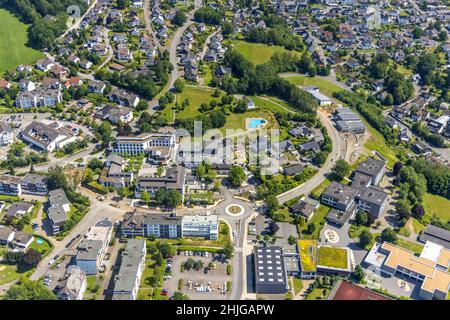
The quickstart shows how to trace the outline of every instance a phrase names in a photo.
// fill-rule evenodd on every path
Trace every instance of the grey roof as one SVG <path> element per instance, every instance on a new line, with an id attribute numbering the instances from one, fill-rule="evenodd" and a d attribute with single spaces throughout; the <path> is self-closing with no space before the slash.
<path id="1" fill-rule="evenodd" d="M 9 237 L 14 231 L 14 230 L 7 227 L 0 226 L 0 240 L 2 241 L 6 241 Z"/>
<path id="2" fill-rule="evenodd" d="M 353 204 L 352 207 L 348 210 L 344 212 L 333 208 L 330 210 L 326 217 L 327 221 L 341 226 L 342 225 L 347 221 L 353 211 L 351 208 L 355 207 L 354 206 Z"/>
<path id="3" fill-rule="evenodd" d="M 135 285 L 136 279 L 138 276 L 139 268 L 142 262 L 145 257 L 145 239 L 129 239 L 127 243 L 126 247 L 122 254 L 122 259 L 119 271 L 115 278 L 114 292 L 132 292 Z"/>
<path id="4" fill-rule="evenodd" d="M 444 229 L 430 224 L 427 227 L 422 233 L 420 237 L 420 240 L 424 242 L 429 241 L 439 244 L 449 249 L 450 249 L 450 231 Z"/>
<path id="5" fill-rule="evenodd" d="M 31 184 L 46 184 L 48 179 L 45 176 L 37 174 L 29 173 L 27 173 L 22 179 L 22 183 Z"/>
<path id="6" fill-rule="evenodd" d="M 0 175 L 0 183 L 9 184 L 16 184 L 16 185 L 20 184 L 21 181 L 19 177 L 17 177 L 9 175 Z"/>
<path id="7" fill-rule="evenodd" d="M 57 294 L 58 298 L 64 300 L 75 300 L 78 296 L 79 292 L 81 288 L 81 284 L 86 281 L 86 277 L 85 273 L 81 269 L 81 268 L 75 265 L 72 265 L 67 268 L 66 274 L 67 278 L 62 284 L 60 289 Z"/>
<path id="8" fill-rule="evenodd" d="M 20 134 L 25 137 L 34 142 L 47 146 L 62 134 L 56 129 L 50 126 L 40 122 L 34 121 L 26 127 Z"/>
<path id="9" fill-rule="evenodd" d="M 53 190 L 49 192 L 49 197 L 54 206 L 65 205 L 63 204 L 68 204 L 70 203 L 63 189 L 61 188 L 62 189 Z"/>
<path id="10" fill-rule="evenodd" d="M 155 225 L 181 225 L 181 218 L 179 217 L 168 217 L 167 215 L 163 215 L 154 213 L 146 213 L 144 220 L 143 219 L 144 224 Z"/>
<path id="11" fill-rule="evenodd" d="M 58 207 L 52 207 L 48 208 L 48 215 L 49 219 L 54 223 L 52 224 L 57 224 L 62 223 L 68 220 L 68 217 L 64 210 L 61 206 L 56 206 Z"/>
<path id="12" fill-rule="evenodd" d="M 381 188 L 375 186 L 371 186 L 364 191 L 360 197 L 360 201 L 361 200 L 380 205 L 384 203 L 388 196 L 388 194 Z"/>
<path id="13" fill-rule="evenodd" d="M 23 202 L 13 202 L 9 207 L 6 213 L 7 216 L 14 217 L 19 211 L 28 212 L 33 205 L 34 204 Z"/>
<path id="14" fill-rule="evenodd" d="M 269 247 L 259 247 L 255 249 L 255 271 L 256 285 L 261 284 L 271 285 L 275 285 L 286 284 L 286 278 L 284 265 L 282 248 L 278 246 L 271 246 Z M 278 266 L 281 269 L 277 269 Z"/>
<path id="15" fill-rule="evenodd" d="M 13 133 L 13 130 L 6 122 L 0 121 L 0 133 L 3 132 Z"/>
<path id="16" fill-rule="evenodd" d="M 22 244 L 24 245 L 28 243 L 33 237 L 32 235 L 21 231 L 15 231 L 14 237 L 13 241 L 18 244 Z"/>
<path id="17" fill-rule="evenodd" d="M 145 176 L 143 177 L 139 177 L 137 184 L 138 184 L 140 188 L 152 187 L 155 188 L 178 189 L 182 189 L 184 184 L 185 174 L 185 168 L 181 166 L 176 166 L 170 168 L 166 170 L 166 175 L 163 177 L 155 177 L 153 176 L 149 177 Z"/>
<path id="18" fill-rule="evenodd" d="M 84 239 L 80 245 L 79 244 L 78 251 L 76 256 L 76 260 L 97 260 L 97 257 L 103 245 L 103 241 L 99 240 L 94 240 Z"/>
<path id="19" fill-rule="evenodd" d="M 378 175 L 380 171 L 384 170 L 385 162 L 380 160 L 379 160 L 369 157 L 366 161 L 362 162 L 355 171 L 355 172 L 359 172 L 373 177 Z"/>
<path id="20" fill-rule="evenodd" d="M 298 202 L 292 206 L 292 211 L 295 213 L 297 213 L 302 215 L 308 218 L 313 215 L 315 211 L 317 206 L 314 205 L 310 203 L 304 201 L 300 201 Z"/>
<path id="21" fill-rule="evenodd" d="M 333 181 L 330 185 L 324 192 L 322 195 L 327 195 L 335 199 L 337 199 L 339 203 L 344 203 L 346 204 L 354 198 L 358 192 L 358 189 Z"/>
<path id="22" fill-rule="evenodd" d="M 361 122 L 360 121 L 354 122 L 344 121 L 338 120 L 340 121 L 336 121 L 337 128 L 340 130 L 359 130 L 357 129 L 365 130 L 365 125 Z"/>
<path id="23" fill-rule="evenodd" d="M 363 189 L 364 189 L 370 185 L 372 177 L 366 174 L 360 172 L 356 172 L 352 180 L 351 187 L 362 190 Z"/>
<path id="24" fill-rule="evenodd" d="M 284 168 L 284 174 L 289 176 L 291 175 L 295 175 L 300 173 L 303 172 L 304 168 L 304 166 L 300 164 L 296 164 Z"/>
<path id="25" fill-rule="evenodd" d="M 299 146 L 300 149 L 306 151 L 320 149 L 320 145 L 315 141 L 308 141 L 310 142 L 306 142 L 300 145 Z"/>
<path id="26" fill-rule="evenodd" d="M 110 154 L 107 158 L 106 162 L 116 163 L 118 165 L 122 165 L 124 161 L 124 158 L 122 156 L 115 154 Z"/>

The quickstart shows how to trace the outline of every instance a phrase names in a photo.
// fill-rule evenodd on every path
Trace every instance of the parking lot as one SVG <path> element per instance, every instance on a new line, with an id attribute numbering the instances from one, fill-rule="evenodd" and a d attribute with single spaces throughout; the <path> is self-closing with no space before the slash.
<path id="1" fill-rule="evenodd" d="M 183 278 L 182 292 L 188 295 L 191 300 L 225 300 L 229 295 L 225 288 L 227 281 L 231 281 L 232 277 L 227 275 L 227 266 L 228 262 L 217 254 L 207 253 L 208 256 L 196 255 L 186 255 L 185 251 L 182 251 L 172 259 L 171 268 L 172 271 L 170 279 L 164 280 L 164 288 L 168 289 L 169 295 L 171 295 L 178 290 L 179 280 Z M 198 270 L 193 269 L 181 271 L 181 265 L 191 257 L 194 261 L 201 261 L 204 265 Z M 208 269 L 210 262 L 212 268 Z"/>
<path id="2" fill-rule="evenodd" d="M 67 255 L 60 259 L 57 259 L 57 263 L 56 260 L 52 265 L 52 266 L 49 270 L 45 275 L 44 279 L 44 283 L 49 289 L 53 290 L 58 289 L 61 283 L 64 279 L 65 274 L 66 270 L 69 265 L 72 258 L 73 257 Z"/>

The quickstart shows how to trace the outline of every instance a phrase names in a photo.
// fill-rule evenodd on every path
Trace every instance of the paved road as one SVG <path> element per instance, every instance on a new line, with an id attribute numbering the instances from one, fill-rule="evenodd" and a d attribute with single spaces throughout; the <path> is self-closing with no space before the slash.
<path id="1" fill-rule="evenodd" d="M 317 109 L 317 113 L 322 123 L 325 127 L 332 141 L 332 150 L 324 164 L 313 177 L 303 184 L 277 196 L 278 200 L 281 204 L 303 194 L 305 195 L 309 193 L 323 182 L 333 166 L 335 161 L 343 157 L 340 145 L 341 143 L 341 139 L 338 132 L 334 126 L 330 118 L 328 118 L 328 114 L 321 109 Z"/>
<path id="2" fill-rule="evenodd" d="M 149 34 L 153 38 L 153 42 L 157 47 L 159 50 L 160 48 L 161 52 L 163 47 L 158 39 L 156 33 L 153 29 L 151 21 L 150 1 L 151 0 L 144 0 L 144 17 L 145 19 L 146 29 Z"/>
<path id="3" fill-rule="evenodd" d="M 117 220 L 121 220 L 126 211 L 125 207 L 117 208 L 110 205 L 111 201 L 107 199 L 103 202 L 97 200 L 96 198 L 98 195 L 82 187 L 78 191 L 82 194 L 89 197 L 91 203 L 91 207 L 89 211 L 85 216 L 71 231 L 62 241 L 57 241 L 52 252 L 41 261 L 36 270 L 30 277 L 31 280 L 37 280 L 45 275 L 50 268 L 48 264 L 51 259 L 53 259 L 57 255 L 61 256 L 68 250 L 64 247 L 72 238 L 78 234 L 84 235 L 89 229 L 93 225 L 103 218 L 107 218 L 113 222 Z"/>
<path id="4" fill-rule="evenodd" d="M 71 31 L 78 28 L 81 23 L 84 19 L 94 7 L 97 4 L 98 0 L 94 0 L 83 15 L 82 14 L 81 19 L 78 20 L 61 35 L 60 38 L 63 38 Z"/>

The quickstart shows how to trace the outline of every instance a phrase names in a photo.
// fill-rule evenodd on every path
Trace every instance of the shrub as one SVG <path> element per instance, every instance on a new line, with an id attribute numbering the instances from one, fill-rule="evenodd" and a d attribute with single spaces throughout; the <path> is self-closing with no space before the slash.
<path id="1" fill-rule="evenodd" d="M 227 266 L 227 271 L 226 269 L 227 275 L 231 275 L 232 273 L 232 267 L 229 263 Z"/>

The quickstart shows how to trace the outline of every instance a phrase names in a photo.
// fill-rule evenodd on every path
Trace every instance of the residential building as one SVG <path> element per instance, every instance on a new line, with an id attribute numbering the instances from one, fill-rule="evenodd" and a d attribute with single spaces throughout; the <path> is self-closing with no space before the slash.
<path id="1" fill-rule="evenodd" d="M 149 154 L 154 148 L 159 147 L 171 147 L 171 148 L 175 146 L 175 133 L 174 132 L 170 133 L 145 133 L 135 136 L 121 136 L 117 137 L 117 140 L 113 150 L 114 153 L 125 154 L 138 154 L 142 153 Z"/>
<path id="2" fill-rule="evenodd" d="M 134 94 L 128 92 L 124 90 L 117 89 L 113 89 L 109 96 L 110 100 L 122 105 L 129 107 L 136 107 L 138 104 L 140 100 L 138 96 Z"/>
<path id="3" fill-rule="evenodd" d="M 22 193 L 21 181 L 19 177 L 12 176 L 8 175 L 0 175 L 0 194 L 15 196 L 20 196 Z"/>
<path id="4" fill-rule="evenodd" d="M 358 209 L 367 212 L 371 217 L 371 221 L 377 219 L 384 210 L 388 198 L 388 194 L 381 188 L 374 186 L 368 188 L 360 195 L 358 203 Z"/>
<path id="5" fill-rule="evenodd" d="M 200 237 L 211 240 L 217 240 L 218 238 L 219 227 L 218 216 L 216 215 L 185 215 L 182 219 L 182 237 Z"/>
<path id="6" fill-rule="evenodd" d="M 18 251 L 24 251 L 30 246 L 34 239 L 32 235 L 3 226 L 0 225 L 0 245 L 5 246 L 10 246 L 13 250 Z"/>
<path id="7" fill-rule="evenodd" d="M 15 217 L 19 218 L 31 212 L 34 206 L 32 203 L 22 202 L 13 202 L 8 208 L 4 217 L 4 219 L 8 220 L 10 223 Z"/>
<path id="8" fill-rule="evenodd" d="M 48 193 L 47 182 L 47 177 L 38 174 L 28 173 L 21 179 L 22 192 L 26 194 L 42 195 L 46 195 Z"/>
<path id="9" fill-rule="evenodd" d="M 284 265 L 282 248 L 277 246 L 272 246 L 268 247 L 255 247 L 254 258 L 255 290 L 257 294 L 285 294 L 288 290 L 288 283 Z"/>
<path id="10" fill-rule="evenodd" d="M 302 199 L 304 200 L 300 200 L 295 204 L 291 207 L 292 212 L 299 215 L 303 216 L 308 220 L 311 218 L 319 206 L 319 202 L 313 199 Z"/>
<path id="11" fill-rule="evenodd" d="M 108 246 L 112 236 L 113 226 L 112 222 L 107 219 L 98 221 L 93 227 L 91 227 L 78 248 L 75 260 L 77 265 L 88 275 L 97 274 L 101 267 Z"/>
<path id="12" fill-rule="evenodd" d="M 354 202 L 355 198 L 358 193 L 358 189 L 353 188 L 349 186 L 333 181 L 330 185 L 322 194 L 321 199 L 322 203 L 330 206 L 342 211 L 347 211 Z"/>
<path id="13" fill-rule="evenodd" d="M 104 167 L 99 177 L 98 181 L 101 185 L 109 187 L 113 187 L 117 189 L 124 187 L 129 187 L 132 183 L 134 179 L 134 173 L 130 171 L 131 172 L 124 172 L 124 158 L 118 155 L 112 154 L 108 156 L 108 157 Z"/>
<path id="14" fill-rule="evenodd" d="M 120 268 L 118 273 L 114 279 L 114 287 L 112 300 L 136 300 L 137 294 L 138 292 L 142 274 L 145 268 L 146 248 L 146 239 L 128 239 L 125 249 L 122 253 L 122 258 Z"/>
<path id="15" fill-rule="evenodd" d="M 14 130 L 6 123 L 2 121 L 0 121 L 0 146 L 5 146 L 10 144 L 14 142 Z"/>
<path id="16" fill-rule="evenodd" d="M 182 218 L 174 216 L 173 214 L 169 215 L 163 214 L 148 213 L 135 211 L 136 212 L 129 212 L 125 214 L 121 227 L 121 235 L 128 237 L 141 236 L 145 237 L 154 236 L 158 238 L 163 238 L 174 239 L 182 237 Z"/>
<path id="17" fill-rule="evenodd" d="M 65 277 L 60 286 L 60 288 L 57 292 L 57 296 L 59 300 L 82 300 L 85 291 L 87 287 L 86 275 L 77 265 L 72 265 L 67 268 L 66 272 Z"/>
<path id="18" fill-rule="evenodd" d="M 385 162 L 380 160 L 379 160 L 369 157 L 368 159 L 361 163 L 355 171 L 355 173 L 361 173 L 367 175 L 371 177 L 371 184 L 374 185 L 378 185 L 384 175 L 385 171 Z"/>
<path id="19" fill-rule="evenodd" d="M 47 216 L 50 221 L 52 226 L 53 234 L 57 234 L 62 231 L 65 223 L 68 219 L 67 213 L 70 211 L 70 203 L 63 189 L 58 189 L 49 192 L 49 206 L 47 210 Z"/>
<path id="20" fill-rule="evenodd" d="M 65 145 L 76 140 L 76 136 L 72 135 L 69 131 L 61 127 L 57 124 L 47 125 L 41 122 L 34 121 L 29 125 L 22 130 L 21 136 L 24 141 L 30 143 L 36 147 L 44 150 L 48 152 L 52 152 L 57 148 L 61 148 Z"/>
<path id="21" fill-rule="evenodd" d="M 178 166 L 171 167 L 166 170 L 166 175 L 161 177 L 153 176 L 143 176 L 138 178 L 136 183 L 135 196 L 140 199 L 142 191 L 145 191 L 149 193 L 151 197 L 154 197 L 156 193 L 159 189 L 171 190 L 175 190 L 179 192 L 182 196 L 182 201 L 184 201 L 185 186 L 185 182 L 186 172 L 185 168 L 177 165 Z"/>

